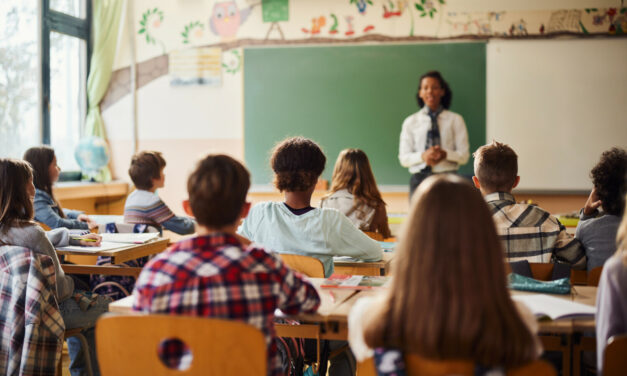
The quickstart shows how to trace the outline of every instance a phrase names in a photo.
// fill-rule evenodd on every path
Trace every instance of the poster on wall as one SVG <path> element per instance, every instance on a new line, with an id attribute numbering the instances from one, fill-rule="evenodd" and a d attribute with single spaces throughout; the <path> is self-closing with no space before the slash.
<path id="1" fill-rule="evenodd" d="M 174 86 L 205 85 L 218 87 L 222 85 L 222 50 L 219 48 L 195 48 L 189 49 L 173 51 L 169 54 L 169 73 L 171 77 L 170 84 Z"/>

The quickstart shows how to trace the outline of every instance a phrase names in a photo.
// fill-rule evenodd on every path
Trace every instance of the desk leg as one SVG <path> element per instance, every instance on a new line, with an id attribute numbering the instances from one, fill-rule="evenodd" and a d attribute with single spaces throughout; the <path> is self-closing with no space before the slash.
<path id="1" fill-rule="evenodd" d="M 571 361 L 572 357 L 571 355 L 573 350 L 572 341 L 572 336 L 569 334 L 562 334 L 558 335 L 539 335 L 542 344 L 545 351 L 559 351 L 562 355 L 562 375 L 567 376 L 571 376 Z"/>

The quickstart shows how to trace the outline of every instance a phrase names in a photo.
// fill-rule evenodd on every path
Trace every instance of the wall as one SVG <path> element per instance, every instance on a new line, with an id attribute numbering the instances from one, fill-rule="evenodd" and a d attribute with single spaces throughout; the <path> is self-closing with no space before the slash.
<path id="1" fill-rule="evenodd" d="M 357 5 L 362 1 L 338 0 L 289 0 L 288 21 L 264 24 L 259 0 L 234 1 L 241 14 L 251 8 L 249 18 L 240 17 L 234 36 L 228 36 L 229 31 L 221 31 L 222 37 L 211 32 L 210 19 L 217 1 L 203 0 L 168 1 L 164 0 L 130 0 L 116 58 L 111 87 L 101 106 L 111 147 L 113 173 L 116 178 L 128 179 L 126 171 L 134 148 L 134 122 L 137 127 L 137 148 L 161 150 L 168 161 L 166 187 L 159 193 L 175 212 L 182 213 L 180 202 L 185 196 L 185 181 L 196 160 L 207 153 L 227 153 L 241 160 L 243 153 L 243 117 L 242 46 L 267 45 L 421 42 L 495 38 L 508 39 L 620 34 L 627 29 L 627 21 L 618 1 L 553 0 L 549 1 L 509 1 L 486 0 L 469 2 L 461 0 L 437 1 L 394 1 L 372 0 L 362 12 Z M 168 75 L 170 52 L 197 47 L 218 47 L 221 51 L 222 68 L 220 85 L 172 86 Z M 129 67 L 135 61 L 137 92 L 132 94 Z M 612 13 L 610 7 L 620 7 Z M 336 17 L 339 23 L 334 29 Z"/>

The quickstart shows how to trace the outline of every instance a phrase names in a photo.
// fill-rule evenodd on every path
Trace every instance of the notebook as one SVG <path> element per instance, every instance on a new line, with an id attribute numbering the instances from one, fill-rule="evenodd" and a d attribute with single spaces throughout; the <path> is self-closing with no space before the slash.
<path id="1" fill-rule="evenodd" d="M 99 234 L 102 238 L 102 242 L 120 243 L 131 244 L 142 244 L 158 239 L 159 233 L 156 232 L 152 233 L 105 233 Z"/>
<path id="2" fill-rule="evenodd" d="M 344 288 L 358 290 L 364 290 L 382 288 L 386 287 L 390 277 L 378 276 L 371 276 L 349 275 L 332 274 L 331 276 L 323 281 L 321 285 L 322 288 Z"/>
<path id="3" fill-rule="evenodd" d="M 596 310 L 594 306 L 574 302 L 564 299 L 542 294 L 526 294 L 524 295 L 513 295 L 512 299 L 522 302 L 530 309 L 537 318 L 549 318 L 553 320 L 579 318 L 593 318 Z"/>

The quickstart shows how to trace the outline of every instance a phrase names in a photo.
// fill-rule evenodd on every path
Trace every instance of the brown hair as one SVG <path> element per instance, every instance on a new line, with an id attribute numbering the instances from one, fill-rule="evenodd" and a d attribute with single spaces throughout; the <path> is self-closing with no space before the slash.
<path id="1" fill-rule="evenodd" d="M 617 250 L 616 255 L 622 255 L 623 264 L 627 267 L 627 215 L 623 215 L 623 217 L 618 229 L 617 236 Z M 627 204 L 626 205 L 623 211 L 627 212 Z M 623 200 L 627 203 L 627 195 Z"/>
<path id="2" fill-rule="evenodd" d="M 53 183 L 49 173 L 51 165 L 55 158 L 54 148 L 44 145 L 30 148 L 24 153 L 23 159 L 31 165 L 33 173 L 33 183 L 36 188 L 45 192 L 50 196 L 58 209 L 57 213 L 61 218 L 65 218 L 64 212 L 61 208 L 60 204 L 55 197 L 52 190 Z"/>
<path id="3" fill-rule="evenodd" d="M 33 204 L 31 198 L 27 192 L 27 185 L 33 177 L 32 169 L 28 162 L 12 159 L 0 158 L 0 231 L 5 231 L 11 227 L 17 226 L 22 222 L 28 222 L 32 221 L 34 215 Z"/>
<path id="4" fill-rule="evenodd" d="M 326 158 L 319 145 L 312 140 L 302 137 L 294 137 L 283 140 L 274 147 L 270 162 L 275 175 L 274 183 L 279 191 L 297 192 L 306 191 L 314 187 L 325 166 Z"/>
<path id="5" fill-rule="evenodd" d="M 618 216 L 622 216 L 625 203 L 624 198 L 627 191 L 627 152 L 623 149 L 615 147 L 602 153 L 600 160 L 590 172 L 593 184 L 596 189 L 596 194 L 599 200 L 601 200 L 603 209 L 606 213 Z"/>
<path id="6" fill-rule="evenodd" d="M 474 164 L 474 172 L 484 190 L 490 192 L 510 192 L 515 182 L 518 172 L 517 155 L 509 145 L 493 141 L 491 143 L 480 147 L 473 154 L 475 159 Z"/>
<path id="7" fill-rule="evenodd" d="M 360 219 L 365 215 L 364 207 L 370 207 L 380 211 L 381 210 L 385 211 L 385 204 L 378 189 L 367 155 L 360 149 L 349 148 L 341 151 L 336 161 L 332 177 L 332 183 L 330 191 L 323 199 L 328 197 L 340 190 L 345 189 L 354 196 L 355 203 L 350 212 L 357 211 Z M 384 223 L 377 223 L 373 230 L 383 234 L 389 236 L 390 232 L 387 222 L 387 217 Z"/>
<path id="8" fill-rule="evenodd" d="M 394 272 L 390 288 L 386 290 L 381 302 L 366 320 L 364 338 L 371 348 L 381 347 L 396 348 L 431 359 L 465 359 L 484 366 L 515 367 L 529 362 L 535 358 L 535 346 L 533 337 L 518 313 L 506 287 L 506 278 L 502 247 L 498 239 L 491 214 L 479 191 L 462 178 L 452 175 L 432 176 L 422 183 L 413 197 L 409 216 L 404 228 L 394 261 Z"/>
<path id="9" fill-rule="evenodd" d="M 159 179 L 161 176 L 161 170 L 166 166 L 166 162 L 161 153 L 157 151 L 143 151 L 133 155 L 128 173 L 136 188 L 144 190 L 150 190 L 153 186 L 153 179 Z"/>
<path id="10" fill-rule="evenodd" d="M 243 165 L 231 157 L 224 155 L 210 155 L 199 162 L 193 173 L 189 176 L 187 184 L 190 206 L 193 213 L 198 223 L 207 227 L 218 228 L 235 223 L 238 219 L 246 199 L 247 192 L 250 186 L 250 174 Z"/>

